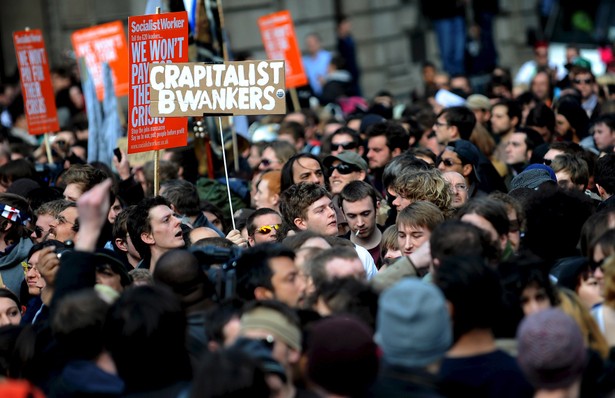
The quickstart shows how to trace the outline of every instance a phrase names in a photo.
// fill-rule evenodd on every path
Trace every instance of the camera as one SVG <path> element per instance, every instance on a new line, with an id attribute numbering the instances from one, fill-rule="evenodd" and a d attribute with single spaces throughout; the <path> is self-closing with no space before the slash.
<path id="1" fill-rule="evenodd" d="M 214 246 L 203 246 L 201 247 L 191 247 L 187 250 L 196 257 L 200 266 L 213 284 L 216 292 L 217 298 L 220 300 L 234 297 L 236 284 L 236 275 L 235 268 L 237 261 L 242 253 L 242 249 L 238 247 L 225 248 Z"/>

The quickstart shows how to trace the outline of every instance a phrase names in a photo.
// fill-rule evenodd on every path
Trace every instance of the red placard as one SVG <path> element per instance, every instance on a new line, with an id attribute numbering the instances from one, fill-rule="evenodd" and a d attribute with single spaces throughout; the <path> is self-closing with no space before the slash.
<path id="1" fill-rule="evenodd" d="M 75 31 L 71 36 L 72 43 L 77 58 L 83 57 L 90 72 L 96 89 L 98 99 L 102 101 L 104 97 L 104 91 L 102 75 L 102 66 L 103 62 L 107 62 L 111 68 L 114 85 L 115 93 L 118 97 L 123 96 L 128 94 L 129 83 L 128 78 L 128 53 L 126 42 L 124 29 L 121 21 L 113 22 Z"/>
<path id="2" fill-rule="evenodd" d="M 128 133 L 128 153 L 135 153 L 183 146 L 187 146 L 187 118 L 151 117 L 150 112 L 150 89 L 148 69 L 150 63 L 176 63 L 188 61 L 188 18 L 186 12 L 169 13 L 129 17 L 129 50 L 130 72 L 129 114 Z"/>
<path id="3" fill-rule="evenodd" d="M 266 53 L 268 58 L 272 60 L 279 60 L 284 59 L 286 63 L 285 67 L 286 71 L 286 86 L 289 88 L 294 88 L 306 85 L 308 80 L 305 74 L 302 62 L 300 49 L 297 42 L 292 18 L 289 11 L 285 10 L 264 16 L 258 19 L 258 23 Z"/>
<path id="4" fill-rule="evenodd" d="M 24 101 L 29 133 L 35 135 L 59 131 L 59 126 L 55 98 L 50 76 L 49 65 L 42 33 L 40 30 L 14 31 L 13 38 L 21 79 L 21 87 Z"/>

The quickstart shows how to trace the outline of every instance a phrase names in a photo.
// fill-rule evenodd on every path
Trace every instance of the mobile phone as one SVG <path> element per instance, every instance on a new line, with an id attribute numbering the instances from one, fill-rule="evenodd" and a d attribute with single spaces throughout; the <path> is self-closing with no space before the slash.
<path id="1" fill-rule="evenodd" d="M 113 151 L 115 156 L 117 157 L 119 163 L 122 159 L 122 154 L 119 148 L 116 147 Z"/>

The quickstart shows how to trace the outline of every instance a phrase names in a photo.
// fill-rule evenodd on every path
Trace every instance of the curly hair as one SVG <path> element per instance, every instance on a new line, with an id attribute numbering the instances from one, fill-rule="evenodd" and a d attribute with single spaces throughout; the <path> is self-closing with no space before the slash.
<path id="1" fill-rule="evenodd" d="M 435 169 L 428 169 L 424 170 L 418 170 L 411 173 L 403 173 L 397 177 L 393 183 L 393 190 L 402 198 L 414 201 L 428 201 L 434 204 L 447 215 L 451 212 L 452 197 L 450 183 L 444 178 L 439 170 Z"/>

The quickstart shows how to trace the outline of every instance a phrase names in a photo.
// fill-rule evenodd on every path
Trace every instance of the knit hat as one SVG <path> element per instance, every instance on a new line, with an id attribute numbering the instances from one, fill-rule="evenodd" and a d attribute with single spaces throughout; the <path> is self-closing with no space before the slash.
<path id="1" fill-rule="evenodd" d="M 467 98 L 466 105 L 469 109 L 474 110 L 488 110 L 491 108 L 491 104 L 489 98 L 481 94 L 472 94 Z"/>
<path id="2" fill-rule="evenodd" d="M 567 388 L 580 378 L 586 365 L 587 357 L 585 344 L 580 329 L 572 318 L 559 309 L 554 308 L 544 310 L 526 317 L 521 323 L 517 332 L 518 350 L 517 360 L 522 370 L 535 389 L 550 389 Z"/>
<path id="3" fill-rule="evenodd" d="M 588 131 L 590 120 L 586 112 L 582 107 L 580 103 L 575 100 L 570 100 L 566 99 L 559 102 L 556 110 L 556 114 L 564 116 L 573 129 L 575 130 L 577 137 L 582 138 L 588 135 Z"/>
<path id="4" fill-rule="evenodd" d="M 386 121 L 386 119 L 380 115 L 378 115 L 373 113 L 369 113 L 365 115 L 364 115 L 361 121 L 359 131 L 362 135 L 363 134 L 367 132 L 368 128 L 375 124 L 381 123 Z"/>
<path id="5" fill-rule="evenodd" d="M 356 396 L 365 392 L 370 385 L 375 381 L 378 371 L 377 347 L 373 340 L 372 332 L 367 325 L 355 318 L 348 316 L 333 316 L 316 322 L 309 328 L 307 340 L 307 356 L 308 362 L 307 369 L 308 377 L 315 383 L 330 393 L 348 396 Z"/>
<path id="6" fill-rule="evenodd" d="M 542 168 L 540 169 L 535 169 L 525 170 L 513 178 L 511 182 L 510 189 L 510 193 L 516 189 L 521 188 L 528 188 L 536 190 L 542 184 L 546 182 L 555 182 L 551 177 L 550 172 Z"/>
<path id="7" fill-rule="evenodd" d="M 534 163 L 529 165 L 522 171 L 526 171 L 536 169 L 541 169 L 545 170 L 549 173 L 550 177 L 554 182 L 558 180 L 554 171 L 551 167 L 546 165 L 542 163 Z"/>
<path id="8" fill-rule="evenodd" d="M 328 168 L 332 165 L 335 160 L 338 160 L 342 162 L 347 164 L 356 166 L 362 170 L 367 171 L 368 167 L 367 163 L 360 155 L 355 152 L 351 151 L 344 151 L 336 155 L 330 155 L 326 157 L 323 161 L 323 165 Z"/>
<path id="9" fill-rule="evenodd" d="M 452 328 L 444 297 L 440 290 L 430 283 L 426 283 L 414 278 L 405 278 L 383 292 L 380 296 L 375 340 L 382 350 L 386 363 L 408 367 L 424 367 L 441 359 L 452 344 Z"/>
<path id="10" fill-rule="evenodd" d="M 36 188 L 40 188 L 40 184 L 32 179 L 28 178 L 21 178 L 12 182 L 12 184 L 7 188 L 6 192 L 16 194 L 25 198 L 27 198 L 30 192 Z"/>
<path id="11" fill-rule="evenodd" d="M 282 313 L 274 309 L 263 307 L 257 307 L 241 315 L 240 323 L 240 333 L 252 329 L 258 329 L 268 331 L 276 338 L 278 338 L 282 341 L 289 347 L 300 352 L 302 346 L 300 329 L 289 321 Z"/>

